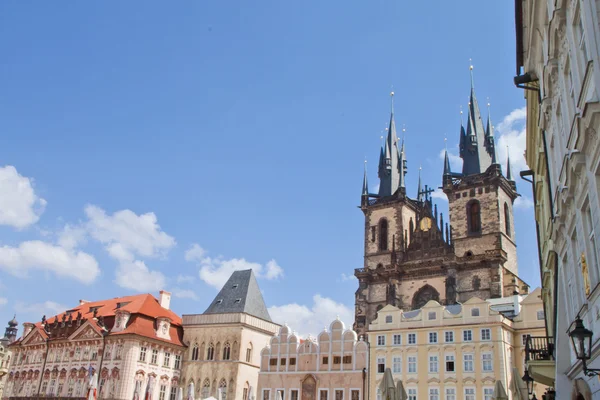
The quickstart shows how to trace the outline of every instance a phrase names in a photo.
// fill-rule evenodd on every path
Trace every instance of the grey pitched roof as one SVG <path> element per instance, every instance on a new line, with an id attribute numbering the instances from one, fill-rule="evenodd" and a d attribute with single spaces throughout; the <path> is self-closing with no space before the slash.
<path id="1" fill-rule="evenodd" d="M 234 271 L 229 279 L 204 313 L 205 314 L 236 313 L 246 313 L 268 321 L 272 321 L 265 305 L 262 294 L 252 270 Z"/>

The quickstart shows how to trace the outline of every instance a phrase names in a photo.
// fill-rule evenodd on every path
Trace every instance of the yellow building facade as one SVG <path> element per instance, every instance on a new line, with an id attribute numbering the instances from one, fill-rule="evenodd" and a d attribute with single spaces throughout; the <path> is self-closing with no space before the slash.
<path id="1" fill-rule="evenodd" d="M 474 297 L 462 304 L 444 306 L 433 300 L 420 309 L 406 312 L 390 305 L 380 310 L 377 317 L 369 327 L 370 358 L 369 379 L 369 399 L 381 399 L 378 388 L 386 367 L 391 369 L 395 380 L 402 380 L 410 400 L 422 399 L 437 400 L 470 400 L 491 400 L 495 382 L 500 380 L 508 392 L 517 385 L 526 397 L 521 379 L 524 372 L 525 343 L 527 335 L 541 336 L 545 333 L 543 307 L 540 288 L 525 297 L 517 295 L 497 301 L 487 301 Z M 540 399 L 546 386 L 539 385 L 534 389 Z"/>

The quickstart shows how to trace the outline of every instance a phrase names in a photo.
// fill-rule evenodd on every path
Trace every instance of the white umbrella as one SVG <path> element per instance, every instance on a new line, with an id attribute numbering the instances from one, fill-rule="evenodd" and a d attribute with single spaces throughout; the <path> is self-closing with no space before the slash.
<path id="1" fill-rule="evenodd" d="M 508 396 L 501 381 L 497 380 L 494 387 L 494 393 L 492 397 L 493 400 L 508 400 Z"/>
<path id="2" fill-rule="evenodd" d="M 403 384 L 401 380 L 398 380 L 396 388 L 396 392 L 397 400 L 407 400 L 408 398 L 407 392 L 406 391 L 403 386 Z"/>
<path id="3" fill-rule="evenodd" d="M 183 400 L 183 388 L 181 387 L 180 386 L 177 390 L 176 400 Z"/>
<path id="4" fill-rule="evenodd" d="M 392 373 L 390 368 L 386 368 L 383 378 L 379 386 L 380 391 L 381 389 L 382 399 L 385 400 L 397 400 L 396 395 L 396 388 L 394 382 Z"/>
<path id="5" fill-rule="evenodd" d="M 194 392 L 194 384 L 192 380 L 188 386 L 187 400 L 194 400 L 195 397 Z"/>

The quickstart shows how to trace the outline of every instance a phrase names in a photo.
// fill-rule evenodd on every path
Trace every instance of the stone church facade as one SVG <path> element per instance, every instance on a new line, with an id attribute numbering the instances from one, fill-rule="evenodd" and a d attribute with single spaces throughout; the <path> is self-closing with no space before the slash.
<path id="1" fill-rule="evenodd" d="M 360 285 L 355 295 L 355 317 L 354 330 L 361 334 L 365 333 L 380 309 L 389 304 L 403 310 L 413 310 L 423 307 L 430 299 L 446 305 L 464 302 L 473 297 L 482 299 L 497 298 L 528 293 L 529 288 L 518 276 L 515 236 L 513 218 L 513 204 L 518 195 L 515 182 L 512 178 L 509 159 L 504 175 L 496 156 L 493 129 L 489 116 L 485 128 L 480 112 L 472 83 L 466 128 L 461 120 L 460 135 L 460 155 L 463 160 L 462 172 L 452 172 L 446 151 L 442 176 L 442 189 L 448 198 L 449 217 L 446 221 L 433 203 L 430 188 L 421 186 L 420 176 L 416 199 L 408 196 L 405 183 L 407 164 L 404 143 L 398 139 L 392 110 L 386 139 L 380 151 L 378 174 L 380 181 L 379 193 L 370 193 L 365 171 L 360 208 L 365 215 L 364 238 L 364 266 L 354 271 Z"/>

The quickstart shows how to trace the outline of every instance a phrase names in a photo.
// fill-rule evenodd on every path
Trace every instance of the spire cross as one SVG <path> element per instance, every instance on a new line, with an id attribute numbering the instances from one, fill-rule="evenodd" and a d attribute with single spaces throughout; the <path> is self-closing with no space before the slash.
<path id="1" fill-rule="evenodd" d="M 474 86 L 473 73 L 473 67 L 472 60 L 470 57 L 469 61 L 470 65 L 469 69 L 470 69 L 471 84 L 471 88 L 475 87 Z"/>
<path id="2" fill-rule="evenodd" d="M 445 149 L 447 152 L 447 135 L 445 132 L 444 137 L 444 141 Z"/>
<path id="3" fill-rule="evenodd" d="M 391 102 L 391 112 L 393 115 L 394 111 L 394 96 L 393 85 L 392 87 L 392 91 L 390 92 Z"/>
<path id="4" fill-rule="evenodd" d="M 431 198 L 430 194 L 434 192 L 435 191 L 427 186 L 429 185 L 425 185 L 425 189 L 422 191 L 418 193 L 419 197 L 422 195 L 424 195 L 426 201 L 427 200 L 431 199 Z"/>

